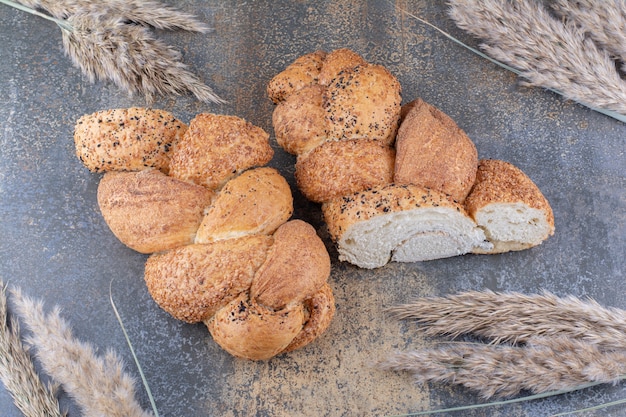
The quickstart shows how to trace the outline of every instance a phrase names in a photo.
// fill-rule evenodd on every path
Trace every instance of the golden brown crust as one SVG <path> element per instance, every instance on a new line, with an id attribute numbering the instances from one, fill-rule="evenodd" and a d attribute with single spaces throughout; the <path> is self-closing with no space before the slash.
<path id="1" fill-rule="evenodd" d="M 400 185 L 390 184 L 350 195 L 340 197 L 325 203 L 322 206 L 323 215 L 328 227 L 329 234 L 334 241 L 338 241 L 345 230 L 357 222 L 365 221 L 379 215 L 400 212 L 418 208 L 447 207 L 466 214 L 464 209 L 447 195 L 435 190 L 411 184 Z"/>
<path id="2" fill-rule="evenodd" d="M 216 189 L 222 186 L 230 179 L 249 168 L 266 164 L 273 158 L 273 151 L 269 144 L 269 135 L 262 129 L 236 116 L 219 115 L 204 113 L 198 115 L 190 122 L 188 130 L 171 153 L 170 166 L 170 175 L 176 178 L 204 186 L 210 189 Z"/>
<path id="3" fill-rule="evenodd" d="M 390 72 L 380 65 L 363 64 L 352 68 L 344 69 L 328 86 L 324 95 L 324 108 L 328 125 L 329 139 L 373 139 L 381 141 L 384 145 L 391 145 L 395 138 L 399 122 L 401 106 L 401 88 L 399 82 Z"/>
<path id="4" fill-rule="evenodd" d="M 485 233 L 494 246 L 493 250 L 487 251 L 474 251 L 478 253 L 499 253 L 526 249 L 537 245 L 554 233 L 555 228 L 553 211 L 548 201 L 533 181 L 521 170 L 508 162 L 497 160 L 486 159 L 480 161 L 478 169 L 476 181 L 465 202 L 465 206 L 469 214 L 479 225 L 485 229 Z M 507 210 L 512 222 L 508 225 L 499 225 L 486 223 L 478 217 L 483 210 L 495 213 Z M 496 220 L 491 213 L 489 222 Z M 510 230 L 503 230 L 505 226 Z"/>
<path id="5" fill-rule="evenodd" d="M 155 169 L 136 172 L 107 172 L 99 183 L 97 198 L 101 212 L 107 224 L 119 240 L 131 248 L 142 253 L 152 253 L 193 243 L 196 231 L 202 220 L 205 210 L 211 203 L 214 193 L 202 187 L 174 179 Z"/>
<path id="6" fill-rule="evenodd" d="M 298 187 L 309 200 L 316 202 L 325 202 L 341 196 L 365 190 L 372 187 L 391 183 L 393 178 L 395 155 L 394 149 L 377 141 L 360 139 L 362 140 L 331 141 L 319 146 L 307 155 L 299 157 L 297 161 L 295 174 Z"/>
<path id="7" fill-rule="evenodd" d="M 272 238 L 268 236 L 251 236 L 243 238 L 204 244 L 192 244 L 165 253 L 152 255 L 146 262 L 145 271 L 145 279 L 148 290 L 158 305 L 177 319 L 191 323 L 199 322 L 210 318 L 219 310 L 242 293 L 246 294 L 256 272 L 264 262 L 272 242 Z"/>
<path id="8" fill-rule="evenodd" d="M 298 304 L 289 306 L 283 310 L 275 311 L 248 300 L 246 294 L 242 295 L 217 312 L 211 320 L 206 321 L 207 326 L 215 341 L 224 349 L 233 355 L 238 357 L 255 360 L 264 360 L 269 359 L 284 350 L 302 329 L 305 318 L 302 305 Z"/>
<path id="9" fill-rule="evenodd" d="M 450 117 L 438 109 L 419 99 L 412 103 L 399 129 L 396 141 L 396 158 L 394 182 L 400 184 L 415 184 L 435 189 L 451 195 L 456 201 L 463 203 L 475 180 L 478 161 L 477 151 L 475 145 Z"/>
<path id="10" fill-rule="evenodd" d="M 325 246 L 312 226 L 300 220 L 292 220 L 280 226 L 274 234 L 274 243 L 263 266 L 259 269 L 250 287 L 250 297 L 257 302 L 276 310 L 280 309 L 289 304 L 300 304 L 303 300 L 311 297 L 325 284 L 330 274 L 330 259 Z"/>
<path id="11" fill-rule="evenodd" d="M 287 99 L 278 104 L 274 110 L 272 118 L 277 143 L 288 152 L 292 154 L 300 154 L 305 153 L 322 143 L 327 139 L 326 123 L 322 103 L 323 87 L 318 85 L 312 85 L 304 87 L 290 95 Z"/>
<path id="12" fill-rule="evenodd" d="M 323 62 L 323 65 L 320 72 L 318 82 L 320 85 L 327 86 L 338 76 L 340 72 L 348 68 L 355 68 L 357 65 L 366 64 L 365 59 L 355 52 L 347 48 L 342 48 L 334 50 L 327 54 Z"/>
<path id="13" fill-rule="evenodd" d="M 278 103 L 284 100 L 294 92 L 304 87 L 317 83 L 322 64 L 326 56 L 325 51 L 317 51 L 298 58 L 284 70 L 271 79 L 268 84 L 267 91 L 268 96 L 274 103 Z"/>
<path id="14" fill-rule="evenodd" d="M 319 291 L 310 298 L 304 301 L 305 323 L 303 328 L 298 334 L 284 350 L 283 352 L 287 352 L 298 349 L 310 343 L 327 330 L 334 316 L 336 309 L 333 293 L 331 287 L 326 283 Z"/>
<path id="15" fill-rule="evenodd" d="M 211 208 L 207 212 L 197 232 L 195 242 L 202 243 L 225 239 L 230 239 L 252 234 L 272 234 L 277 228 L 288 220 L 293 211 L 293 201 L 290 187 L 285 179 L 274 168 L 264 167 L 250 170 L 231 180 L 221 189 Z"/>
<path id="16" fill-rule="evenodd" d="M 152 167 L 159 169 L 167 173 L 168 169 L 170 148 L 182 137 L 187 128 L 186 124 L 175 118 L 171 113 L 162 110 L 142 108 L 130 108 L 126 109 L 113 109 L 100 111 L 80 117 L 75 125 L 74 136 L 76 155 L 88 169 L 94 172 L 102 172 L 116 170 L 140 170 Z"/>
<path id="17" fill-rule="evenodd" d="M 475 183 L 465 203 L 468 212 L 473 218 L 477 211 L 489 204 L 496 203 L 522 203 L 532 208 L 545 211 L 549 223 L 554 227 L 554 218 L 552 210 L 547 200 L 533 181 L 520 169 L 505 161 L 490 159 L 482 159 L 479 164 Z"/>

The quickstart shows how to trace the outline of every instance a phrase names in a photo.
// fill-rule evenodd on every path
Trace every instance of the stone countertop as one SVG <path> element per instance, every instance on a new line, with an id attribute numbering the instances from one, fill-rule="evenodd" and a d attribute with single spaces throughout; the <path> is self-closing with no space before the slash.
<path id="1" fill-rule="evenodd" d="M 422 347 L 429 343 L 412 323 L 401 323 L 386 317 L 382 309 L 417 297 L 483 289 L 532 293 L 547 290 L 561 296 L 590 297 L 607 306 L 626 308 L 624 285 L 626 226 L 626 125 L 542 89 L 521 87 L 516 76 L 473 54 L 402 11 L 421 16 L 475 47 L 476 41 L 458 29 L 446 16 L 446 5 L 440 1 L 267 1 L 261 2 L 184 0 L 170 3 L 208 23 L 212 30 L 205 34 L 158 31 L 158 36 L 181 51 L 185 64 L 227 101 L 224 105 L 202 104 L 189 95 L 158 100 L 152 107 L 166 109 L 186 122 L 202 111 L 240 116 L 270 133 L 276 157 L 271 162 L 289 181 L 295 194 L 295 217 L 313 223 L 327 244 L 332 258 L 331 284 L 336 295 L 337 315 L 326 334 L 308 347 L 261 363 L 235 359 L 217 346 L 203 325 L 190 325 L 175 320 L 153 303 L 142 279 L 145 256 L 128 249 L 113 236 L 100 215 L 95 198 L 100 175 L 89 173 L 73 154 L 73 125 L 81 115 L 103 109 L 147 105 L 142 97 L 130 97 L 109 82 L 90 83 L 63 53 L 60 30 L 55 24 L 0 4 L 0 278 L 43 302 L 47 310 L 58 304 L 78 339 L 93 344 L 100 353 L 112 348 L 125 360 L 127 373 L 140 377 L 108 298 L 110 289 L 162 416 L 343 416 L 394 415 L 481 402 L 473 392 L 446 385 L 416 386 L 409 375 L 377 371 L 370 365 L 390 352 Z M 521 168 L 538 185 L 553 207 L 557 233 L 538 247 L 526 251 L 489 256 L 470 255 L 414 264 L 390 264 L 377 270 L 362 270 L 340 261 L 323 228 L 319 206 L 305 201 L 295 188 L 294 159 L 276 145 L 271 124 L 273 105 L 264 93 L 268 81 L 300 55 L 319 49 L 328 51 L 346 46 L 363 55 L 369 62 L 385 65 L 401 81 L 404 102 L 420 97 L 450 115 L 475 143 L 480 157 L 506 160 Z M 469 416 L 542 416 L 626 398 L 624 384 L 592 387 L 572 394 L 462 414 Z M 21 416 L 0 384 L 0 408 L 4 417 Z M 71 417 L 81 415 L 75 404 L 61 392 L 61 401 Z M 587 415 L 622 416 L 626 408 L 618 406 Z M 139 384 L 137 397 L 144 408 L 149 410 L 149 399 Z"/>

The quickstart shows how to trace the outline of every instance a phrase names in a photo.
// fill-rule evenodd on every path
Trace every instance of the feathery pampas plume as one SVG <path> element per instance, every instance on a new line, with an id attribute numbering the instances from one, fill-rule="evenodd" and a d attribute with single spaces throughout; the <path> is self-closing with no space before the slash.
<path id="1" fill-rule="evenodd" d="M 586 33 L 602 48 L 606 50 L 615 58 L 621 61 L 623 70 L 626 71 L 626 1 L 622 0 L 607 1 L 587 0 L 558 0 L 551 6 L 556 14 L 574 23 Z"/>
<path id="2" fill-rule="evenodd" d="M 603 307 L 594 300 L 584 301 L 572 296 L 561 298 L 545 291 L 541 294 L 527 295 L 519 293 L 498 293 L 490 291 L 470 291 L 443 297 L 426 297 L 407 304 L 392 307 L 387 310 L 396 319 L 414 319 L 425 325 L 424 331 L 428 336 L 445 335 L 455 337 L 465 334 L 470 334 L 491 339 L 495 343 L 507 342 L 524 343 L 534 336 L 562 336 L 581 340 L 596 345 L 602 349 L 626 349 L 626 311 L 618 309 Z"/>
<path id="3" fill-rule="evenodd" d="M 0 379 L 10 393 L 17 408 L 27 417 L 39 417 L 43 416 L 58 417 L 62 416 L 57 398 L 55 397 L 56 387 L 49 385 L 44 385 L 37 373 L 28 351 L 22 343 L 19 334 L 19 325 L 17 320 L 11 319 L 9 328 L 6 292 L 5 284 L 0 279 Z"/>
<path id="4" fill-rule="evenodd" d="M 478 392 L 484 397 L 515 395 L 524 389 L 538 394 L 556 390 L 572 390 L 586 383 L 610 383 L 626 378 L 626 311 L 604 308 L 594 301 L 582 301 L 574 297 L 559 298 L 547 292 L 538 295 L 470 291 L 446 297 L 433 297 L 420 299 L 412 303 L 391 307 L 387 312 L 399 319 L 414 319 L 423 325 L 426 335 L 446 335 L 451 336 L 470 335 L 488 338 L 491 343 L 451 343 L 438 348 L 394 354 L 377 364 L 381 369 L 412 372 L 418 382 L 450 382 L 463 385 Z"/>
<path id="5" fill-rule="evenodd" d="M 142 93 L 150 104 L 157 95 L 177 95 L 188 91 L 204 102 L 225 103 L 181 62 L 182 56 L 178 51 L 155 38 L 149 28 L 178 29 L 204 33 L 209 29 L 192 16 L 152 0 L 108 0 L 97 2 L 86 0 L 18 0 L 21 5 L 20 9 L 29 11 L 44 10 L 61 28 L 65 52 L 92 83 L 96 80 L 110 80 L 131 94 Z M 16 6 L 11 0 L 0 0 L 0 2 Z M 42 17 L 48 16 L 37 12 Z"/>
<path id="6" fill-rule="evenodd" d="M 484 398 L 513 396 L 524 390 L 535 393 L 566 390 L 591 382 L 614 383 L 626 377 L 626 352 L 602 352 L 595 345 L 560 337 L 531 339 L 525 347 L 463 343 L 452 343 L 438 348 L 392 354 L 388 359 L 379 363 L 379 367 L 384 370 L 407 371 L 413 374 L 418 382 L 452 382 L 478 392 Z"/>
<path id="7" fill-rule="evenodd" d="M 64 389 L 78 404 L 86 417 L 147 417 L 153 415 L 141 409 L 135 398 L 134 380 L 124 372 L 122 362 L 113 351 L 108 351 L 103 358 L 96 355 L 92 346 L 75 339 L 68 324 L 62 319 L 58 307 L 47 315 L 43 311 L 42 303 L 34 301 L 22 295 L 20 289 L 13 289 L 12 292 L 17 310 L 26 325 L 32 332 L 29 342 L 35 347 L 35 353 L 45 372 L 62 385 Z"/>
<path id="8" fill-rule="evenodd" d="M 562 22 L 553 17 L 541 3 L 535 0 L 448 0 L 450 16 L 460 28 L 483 40 L 481 47 L 490 56 L 519 70 L 527 85 L 538 86 L 554 90 L 568 98 L 586 105 L 609 110 L 626 115 L 626 82 L 621 79 L 608 52 L 602 49 L 591 39 L 586 37 L 585 31 L 570 22 Z M 613 1 L 599 1 L 592 4 L 613 3 Z"/>

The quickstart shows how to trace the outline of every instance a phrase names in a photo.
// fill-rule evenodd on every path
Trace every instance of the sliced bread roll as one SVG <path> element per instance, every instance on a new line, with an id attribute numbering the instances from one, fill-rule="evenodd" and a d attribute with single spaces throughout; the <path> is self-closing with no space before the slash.
<path id="1" fill-rule="evenodd" d="M 459 255 L 475 251 L 477 247 L 487 251 L 493 246 L 486 241 L 484 233 L 466 213 L 464 209 L 446 195 L 438 191 L 410 184 L 404 185 L 391 185 L 377 187 L 349 196 L 341 197 L 326 203 L 322 206 L 323 214 L 331 237 L 337 244 L 340 260 L 344 260 L 363 268 L 375 268 L 383 266 L 391 260 L 395 261 L 410 262 L 430 260 Z"/>
<path id="2" fill-rule="evenodd" d="M 484 231 L 487 238 L 493 245 L 493 249 L 475 248 L 474 253 L 499 253 L 526 249 L 538 245 L 554 233 L 555 228 L 553 212 L 547 200 L 531 179 L 518 168 L 507 162 L 498 160 L 481 160 L 479 164 L 476 181 L 465 202 L 465 206 L 469 214 Z"/>

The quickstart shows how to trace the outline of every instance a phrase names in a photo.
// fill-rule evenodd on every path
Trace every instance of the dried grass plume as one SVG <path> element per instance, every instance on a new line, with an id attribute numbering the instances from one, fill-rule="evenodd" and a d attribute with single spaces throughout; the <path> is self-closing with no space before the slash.
<path id="1" fill-rule="evenodd" d="M 626 310 L 603 307 L 593 300 L 583 301 L 572 296 L 561 298 L 547 292 L 535 295 L 526 295 L 519 293 L 505 293 L 470 291 L 445 297 L 428 297 L 388 309 L 388 313 L 395 318 L 417 320 L 426 335 L 457 337 L 465 335 L 486 339 L 486 343 L 453 342 L 441 343 L 438 347 L 392 354 L 378 363 L 379 368 L 388 370 L 412 372 L 418 382 L 446 382 L 459 384 L 476 391 L 484 398 L 515 395 L 526 390 L 538 394 L 552 391 L 571 390 L 588 383 L 613 383 L 626 378 Z"/>
<path id="2" fill-rule="evenodd" d="M 538 86 L 554 90 L 568 98 L 589 106 L 609 110 L 626 116 L 626 82 L 621 78 L 609 53 L 587 36 L 588 29 L 568 20 L 562 21 L 551 15 L 542 2 L 534 0 L 448 0 L 450 16 L 459 27 L 484 41 L 481 47 L 489 56 L 519 70 L 527 85 Z M 594 7 L 586 12 L 601 18 L 605 10 L 620 2 L 608 1 L 588 2 Z M 608 39 L 600 45 L 614 44 L 614 40 L 609 40 L 605 31 L 597 39 Z M 616 38 L 619 43 L 624 34 L 621 26 L 622 36 Z M 609 28 L 609 35 L 614 31 Z"/>
<path id="3" fill-rule="evenodd" d="M 29 352 L 20 339 L 19 323 L 13 318 L 9 320 L 7 307 L 6 288 L 1 279 L 0 281 L 0 379 L 13 398 L 15 406 L 27 417 L 39 417 L 43 416 L 62 417 L 58 401 L 55 395 L 57 387 L 50 384 L 44 384 L 39 377 Z"/>
<path id="4" fill-rule="evenodd" d="M 16 0 L 31 10 L 43 10 L 56 21 L 61 29 L 65 53 L 90 81 L 107 80 L 113 81 L 117 86 L 131 94 L 142 93 L 150 104 L 158 96 L 172 96 L 191 91 L 202 102 L 225 103 L 222 99 L 217 95 L 183 64 L 181 52 L 155 38 L 151 28 L 192 31 L 203 33 L 208 32 L 208 27 L 193 16 L 153 0 L 106 0 L 95 2 L 88 0 Z M 9 4 L 9 0 L 1 0 Z"/>
<path id="5" fill-rule="evenodd" d="M 64 390 L 76 401 L 86 417 L 147 417 L 153 415 L 142 409 L 135 399 L 135 381 L 124 372 L 122 362 L 114 351 L 108 351 L 103 357 L 96 355 L 93 346 L 75 339 L 67 322 L 62 319 L 58 308 L 53 309 L 50 313 L 45 314 L 41 303 L 23 296 L 19 289 L 13 289 L 13 293 L 16 309 L 32 333 L 29 342 L 35 347 L 35 353 L 45 372 L 62 385 Z"/>

